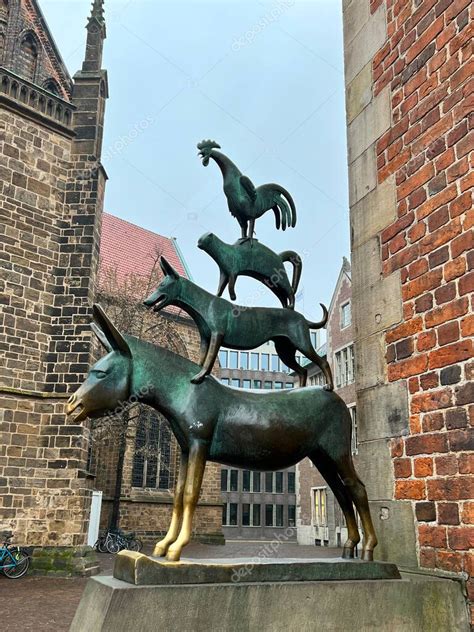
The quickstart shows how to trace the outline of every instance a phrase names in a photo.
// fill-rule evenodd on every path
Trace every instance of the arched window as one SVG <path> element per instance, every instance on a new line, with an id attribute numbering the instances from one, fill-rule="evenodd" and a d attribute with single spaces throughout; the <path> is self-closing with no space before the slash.
<path id="1" fill-rule="evenodd" d="M 56 95 L 58 96 L 60 95 L 60 91 L 58 83 L 53 79 L 51 78 L 47 80 L 43 83 L 43 88 L 51 93 Z"/>
<path id="2" fill-rule="evenodd" d="M 3 59 L 3 55 L 5 47 L 5 35 L 1 28 L 0 29 L 0 64 Z"/>
<path id="3" fill-rule="evenodd" d="M 31 33 L 27 33 L 23 38 L 20 47 L 20 75 L 32 81 L 33 81 L 35 77 L 38 58 L 38 48 L 34 37 Z"/>
<path id="4" fill-rule="evenodd" d="M 150 408 L 141 406 L 137 422 L 132 474 L 132 486 L 136 487 L 166 490 L 171 489 L 173 481 L 172 452 L 172 435 L 168 422 L 160 415 Z"/>

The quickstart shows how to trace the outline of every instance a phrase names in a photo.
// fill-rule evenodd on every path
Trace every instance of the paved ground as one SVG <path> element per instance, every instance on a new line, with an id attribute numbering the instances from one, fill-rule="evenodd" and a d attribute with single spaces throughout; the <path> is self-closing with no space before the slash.
<path id="1" fill-rule="evenodd" d="M 82 578 L 56 579 L 28 576 L 18 580 L 9 580 L 0 574 L 0 592 L 5 614 L 1 617 L 0 632 L 67 632 L 87 581 Z M 195 559 L 250 557 L 261 555 L 268 557 L 281 558 L 288 557 L 293 558 L 336 557 L 340 555 L 340 550 L 299 545 L 290 543 L 229 541 L 225 546 L 211 546 L 199 544 L 191 544 L 186 550 L 186 557 Z M 101 567 L 101 574 L 111 575 L 115 555 L 98 555 Z M 150 553 L 151 549 L 145 549 L 144 553 Z"/>

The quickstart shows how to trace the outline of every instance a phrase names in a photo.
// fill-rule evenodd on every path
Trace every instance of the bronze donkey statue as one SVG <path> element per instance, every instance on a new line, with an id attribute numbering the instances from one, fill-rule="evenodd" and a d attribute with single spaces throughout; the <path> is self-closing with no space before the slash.
<path id="1" fill-rule="evenodd" d="M 326 359 L 318 355 L 311 342 L 310 329 L 323 328 L 327 321 L 327 309 L 322 305 L 324 316 L 322 321 L 315 323 L 307 321 L 303 315 L 293 310 L 275 308 L 238 306 L 207 292 L 189 280 L 179 275 L 164 257 L 160 257 L 160 265 L 165 276 L 156 289 L 144 302 L 145 306 L 152 307 L 158 311 L 169 305 L 178 306 L 188 313 L 195 321 L 201 337 L 201 346 L 199 363 L 202 368 L 192 379 L 192 383 L 201 383 L 211 372 L 221 346 L 233 349 L 253 349 L 270 340 L 274 342 L 276 351 L 282 361 L 299 375 L 300 385 L 305 387 L 307 379 L 307 370 L 296 361 L 295 354 L 297 350 L 320 367 L 327 381 L 325 387 L 328 391 L 333 389 L 333 381 L 331 369 Z"/>
<path id="2" fill-rule="evenodd" d="M 95 323 L 93 329 L 108 353 L 92 367 L 86 380 L 68 401 L 67 414 L 77 411 L 76 421 L 100 417 L 131 398 L 150 405 L 166 417 L 181 449 L 180 471 L 175 490 L 171 523 L 166 536 L 155 545 L 154 554 L 175 561 L 179 560 L 183 547 L 190 541 L 193 516 L 200 492 L 205 466 L 208 460 L 234 467 L 265 471 L 285 469 L 308 456 L 324 477 L 339 503 L 346 519 L 348 535 L 343 551 L 343 558 L 351 558 L 360 539 L 353 504 L 361 518 L 364 536 L 362 551 L 362 560 L 372 560 L 377 540 L 371 518 L 366 491 L 354 468 L 351 453 L 351 417 L 346 405 L 338 395 L 318 387 L 291 390 L 254 392 L 226 387 L 211 376 L 198 386 L 190 382 L 197 368 L 194 363 L 161 347 L 119 333 L 99 306 L 95 305 L 93 310 Z"/>
<path id="3" fill-rule="evenodd" d="M 217 296 L 221 297 L 228 284 L 231 300 L 236 300 L 235 285 L 238 276 L 242 275 L 254 278 L 264 283 L 279 299 L 284 308 L 294 309 L 295 303 L 295 296 L 302 272 L 302 259 L 296 252 L 288 250 L 278 254 L 255 239 L 245 241 L 239 240 L 234 244 L 227 244 L 212 233 L 207 233 L 198 240 L 198 247 L 211 256 L 219 266 L 220 276 Z M 284 266 L 285 261 L 291 263 L 293 267 L 292 281 L 290 282 Z"/>

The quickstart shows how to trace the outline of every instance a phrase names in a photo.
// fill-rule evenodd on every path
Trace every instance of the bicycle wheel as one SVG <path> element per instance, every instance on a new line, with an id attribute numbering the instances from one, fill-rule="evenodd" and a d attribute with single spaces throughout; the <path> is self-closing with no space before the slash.
<path id="1" fill-rule="evenodd" d="M 109 536 L 106 541 L 105 545 L 108 552 L 112 554 L 116 553 L 120 550 L 120 546 L 117 538 L 113 536 Z"/>
<path id="2" fill-rule="evenodd" d="M 30 562 L 30 558 L 27 553 L 21 550 L 15 551 L 10 551 L 13 557 L 15 562 L 14 566 L 3 567 L 3 571 L 5 575 L 9 578 L 14 579 L 20 578 L 26 574 L 29 568 Z"/>
<path id="3" fill-rule="evenodd" d="M 102 537 L 99 537 L 95 545 L 96 550 L 101 553 L 106 553 L 107 551 L 106 544 L 106 540 L 105 536 L 100 536 Z"/>
<path id="4" fill-rule="evenodd" d="M 127 542 L 127 544 L 126 549 L 132 551 L 136 552 L 140 552 L 142 548 L 143 545 L 141 541 L 137 539 L 132 539 Z"/>

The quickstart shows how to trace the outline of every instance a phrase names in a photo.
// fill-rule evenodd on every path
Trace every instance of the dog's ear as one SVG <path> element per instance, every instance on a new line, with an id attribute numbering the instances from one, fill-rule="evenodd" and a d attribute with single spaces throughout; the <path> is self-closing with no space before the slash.
<path id="1" fill-rule="evenodd" d="M 162 270 L 165 275 L 165 276 L 169 276 L 175 279 L 179 278 L 180 275 L 178 273 L 171 265 L 166 259 L 163 255 L 160 258 L 160 265 Z"/>

